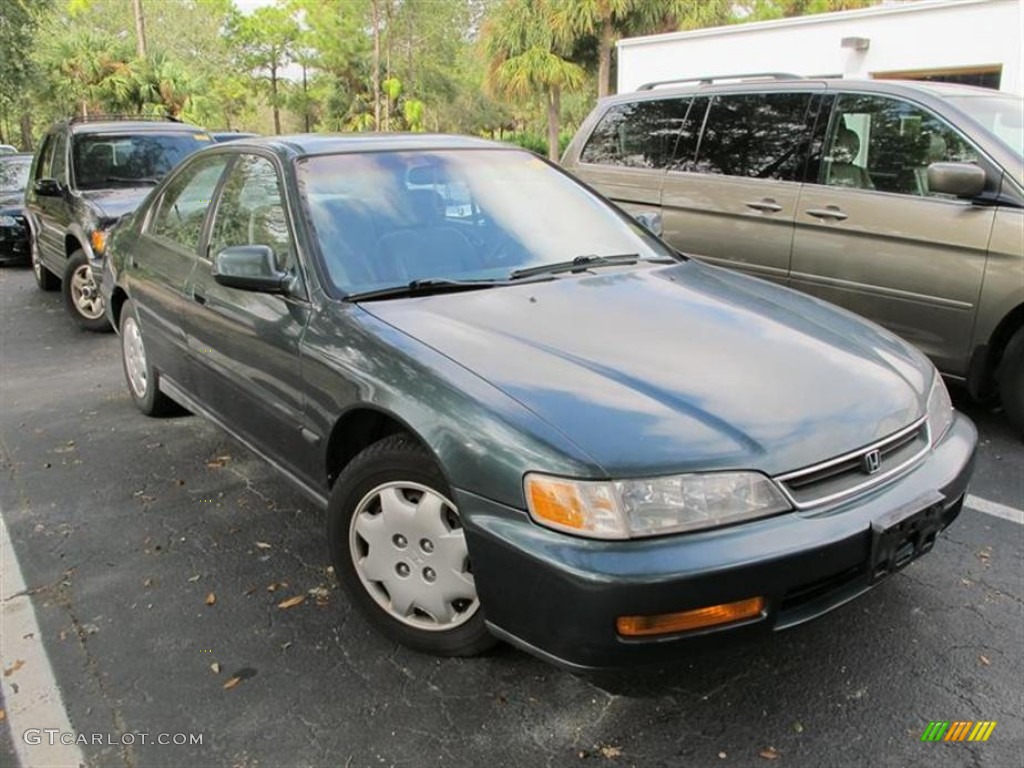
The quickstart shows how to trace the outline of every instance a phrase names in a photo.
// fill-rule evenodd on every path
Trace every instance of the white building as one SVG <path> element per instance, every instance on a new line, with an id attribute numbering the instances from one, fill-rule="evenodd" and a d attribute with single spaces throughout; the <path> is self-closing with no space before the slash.
<path id="1" fill-rule="evenodd" d="M 914 0 L 910 2 L 888 2 L 865 9 L 625 39 L 618 42 L 618 90 L 625 93 L 653 81 L 766 72 L 783 72 L 806 76 L 856 78 L 938 79 L 992 87 L 1017 94 L 1024 93 L 1024 50 L 1021 43 L 1024 26 L 1024 0 Z"/>

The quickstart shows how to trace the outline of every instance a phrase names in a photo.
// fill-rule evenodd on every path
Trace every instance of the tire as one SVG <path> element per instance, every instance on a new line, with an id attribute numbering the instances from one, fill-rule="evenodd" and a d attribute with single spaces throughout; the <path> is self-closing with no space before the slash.
<path id="1" fill-rule="evenodd" d="M 30 261 L 37 286 L 40 290 L 50 292 L 55 291 L 60 287 L 61 283 L 60 279 L 46 268 L 41 262 L 38 251 L 38 244 L 33 242 L 30 248 Z"/>
<path id="2" fill-rule="evenodd" d="M 1000 399 L 1010 424 L 1022 439 L 1024 439 L 1024 327 L 1018 329 L 1005 348 L 997 374 Z"/>
<path id="3" fill-rule="evenodd" d="M 471 656 L 484 652 L 497 642 L 485 627 L 483 611 L 474 585 L 462 527 L 446 482 L 429 453 L 408 435 L 392 435 L 366 448 L 351 461 L 338 478 L 330 496 L 327 519 L 329 549 L 336 576 L 365 617 L 389 639 L 418 651 L 443 656 Z"/>
<path id="4" fill-rule="evenodd" d="M 142 413 L 151 416 L 159 416 L 173 414 L 177 409 L 176 403 L 159 390 L 159 375 L 147 357 L 137 313 L 132 301 L 127 299 L 122 307 L 120 318 L 120 333 L 122 360 L 122 365 L 129 392 L 135 404 Z"/>
<path id="5" fill-rule="evenodd" d="M 82 250 L 76 250 L 70 256 L 61 282 L 65 308 L 81 328 L 95 332 L 108 332 L 113 330 L 106 316 L 104 302 L 99 293 L 98 287 L 93 279 L 86 255 Z"/>

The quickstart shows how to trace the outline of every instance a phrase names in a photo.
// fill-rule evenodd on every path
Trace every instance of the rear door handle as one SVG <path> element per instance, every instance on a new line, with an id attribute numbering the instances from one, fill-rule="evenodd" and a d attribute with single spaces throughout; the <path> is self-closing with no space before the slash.
<path id="1" fill-rule="evenodd" d="M 198 304 L 202 305 L 206 305 L 207 301 L 205 295 L 197 291 L 193 290 L 192 297 L 194 301 Z"/>
<path id="2" fill-rule="evenodd" d="M 842 221 L 849 217 L 836 206 L 829 205 L 822 209 L 809 209 L 805 212 L 811 216 L 821 219 L 837 221 Z"/>
<path id="3" fill-rule="evenodd" d="M 750 201 L 743 203 L 750 208 L 765 213 L 775 213 L 782 210 L 782 206 L 776 203 L 774 199 L 766 198 L 760 201 Z"/>

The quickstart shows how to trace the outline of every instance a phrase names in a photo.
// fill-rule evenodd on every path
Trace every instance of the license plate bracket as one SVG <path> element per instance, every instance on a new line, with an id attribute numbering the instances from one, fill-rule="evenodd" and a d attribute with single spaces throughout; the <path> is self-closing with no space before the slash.
<path id="1" fill-rule="evenodd" d="M 900 570 L 918 557 L 931 549 L 938 534 L 942 529 L 945 497 L 941 493 L 933 492 L 914 501 L 890 511 L 872 521 L 872 537 L 869 576 L 872 584 Z"/>

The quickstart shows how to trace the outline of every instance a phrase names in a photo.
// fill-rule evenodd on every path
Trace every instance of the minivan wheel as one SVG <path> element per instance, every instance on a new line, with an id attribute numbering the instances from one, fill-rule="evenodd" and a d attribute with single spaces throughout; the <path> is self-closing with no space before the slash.
<path id="1" fill-rule="evenodd" d="M 39 289 L 45 291 L 56 291 L 60 286 L 60 280 L 42 264 L 39 255 L 37 243 L 33 243 L 30 248 L 30 259 L 33 272 L 36 283 Z"/>
<path id="2" fill-rule="evenodd" d="M 388 638 L 419 651 L 444 656 L 468 656 L 481 653 L 497 643 L 485 628 L 483 612 L 475 587 L 464 531 L 445 479 L 427 450 L 407 435 L 392 435 L 366 448 L 351 461 L 338 478 L 331 493 L 327 516 L 329 549 L 336 576 L 365 616 Z"/>
<path id="3" fill-rule="evenodd" d="M 112 331 L 105 314 L 105 305 L 91 271 L 86 254 L 81 250 L 76 250 L 69 258 L 62 281 L 63 295 L 66 309 L 82 328 L 96 332 Z"/>
<path id="4" fill-rule="evenodd" d="M 1018 329 L 1006 347 L 998 371 L 998 383 L 1001 402 L 1010 424 L 1023 439 L 1024 437 L 1024 327 Z"/>
<path id="5" fill-rule="evenodd" d="M 175 403 L 159 390 L 159 374 L 152 366 L 147 356 L 141 329 L 133 302 L 127 299 L 122 306 L 120 320 L 120 332 L 123 368 L 129 391 L 136 406 L 146 415 L 157 416 L 168 414 L 175 410 Z"/>

